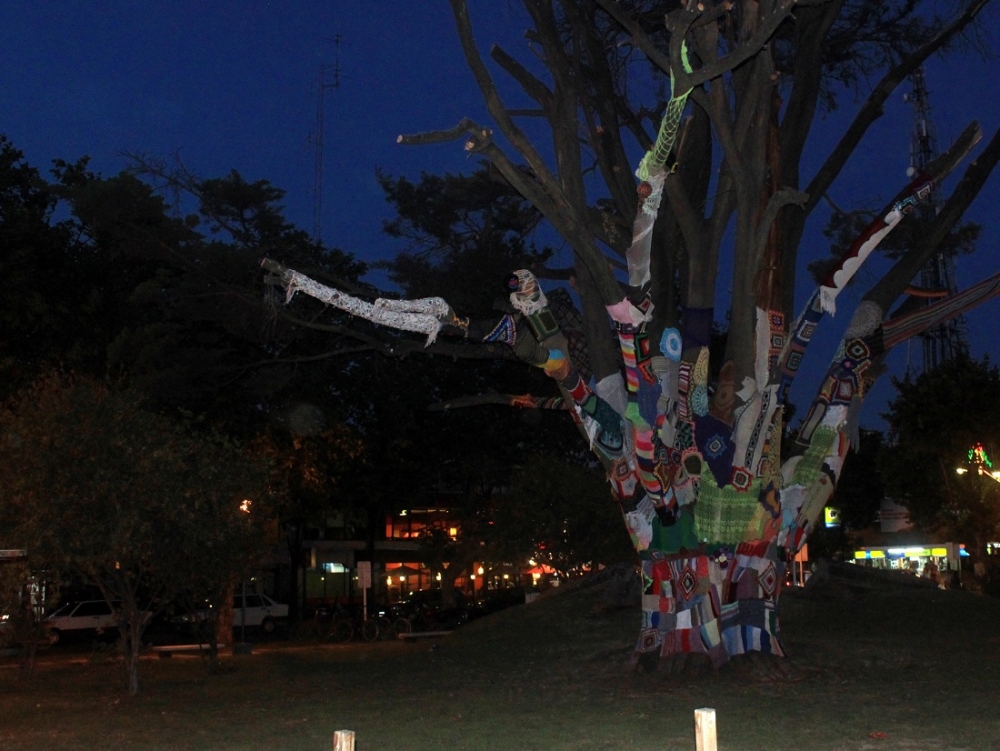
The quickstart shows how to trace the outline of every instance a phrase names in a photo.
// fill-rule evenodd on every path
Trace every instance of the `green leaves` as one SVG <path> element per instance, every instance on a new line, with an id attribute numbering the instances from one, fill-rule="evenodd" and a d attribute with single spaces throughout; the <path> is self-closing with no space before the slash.
<path id="1" fill-rule="evenodd" d="M 0 412 L 0 459 L 7 470 L 0 474 L 0 522 L 5 544 L 29 548 L 33 566 L 72 571 L 100 583 L 122 599 L 140 592 L 175 591 L 218 576 L 227 581 L 250 566 L 262 543 L 264 526 L 268 520 L 267 468 L 251 460 L 238 446 L 220 435 L 196 427 L 189 421 L 168 418 L 144 409 L 142 398 L 132 392 L 117 392 L 96 381 L 53 374 L 37 381 Z M 244 498 L 254 499 L 254 514 L 243 514 L 238 507 Z M 203 555 L 211 542 L 211 557 Z"/>
<path id="2" fill-rule="evenodd" d="M 980 441 L 992 456 L 1000 445 L 1000 372 L 986 359 L 978 360 L 962 357 L 916 377 L 893 381 L 898 393 L 884 416 L 890 424 L 889 441 L 883 452 L 882 466 L 885 476 L 887 494 L 908 507 L 915 522 L 925 526 L 939 524 L 954 528 L 955 521 L 977 511 L 982 495 L 1000 489 L 1000 485 L 987 478 L 988 485 L 977 484 L 978 476 L 960 477 L 955 470 L 966 465 L 969 448 Z M 999 531 L 992 516 L 980 516 L 984 533 Z"/>

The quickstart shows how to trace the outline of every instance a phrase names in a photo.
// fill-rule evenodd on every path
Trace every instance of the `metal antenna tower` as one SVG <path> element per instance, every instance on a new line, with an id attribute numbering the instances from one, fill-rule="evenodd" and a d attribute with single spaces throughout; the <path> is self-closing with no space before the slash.
<path id="1" fill-rule="evenodd" d="M 314 147 L 313 220 L 313 239 L 317 244 L 322 242 L 324 144 L 325 122 L 325 90 L 339 88 L 340 73 L 339 52 L 341 35 L 337 34 L 334 38 L 325 40 L 334 42 L 336 51 L 335 62 L 331 64 L 321 64 L 318 75 L 316 120 L 315 131 L 309 136 L 309 141 Z"/>
<path id="2" fill-rule="evenodd" d="M 903 98 L 914 107 L 914 127 L 911 139 L 909 176 L 914 177 L 925 170 L 929 164 L 937 155 L 937 142 L 936 131 L 930 117 L 930 105 L 922 65 L 911 74 L 912 92 Z M 964 318 L 958 317 L 922 334 L 923 366 L 925 372 L 933 369 L 967 350 Z M 946 291 L 949 296 L 957 292 L 955 277 L 955 260 L 953 254 L 937 252 L 928 261 L 919 274 L 919 286 L 925 289 Z M 940 207 L 933 193 L 930 201 L 924 205 L 922 218 L 932 220 Z"/>

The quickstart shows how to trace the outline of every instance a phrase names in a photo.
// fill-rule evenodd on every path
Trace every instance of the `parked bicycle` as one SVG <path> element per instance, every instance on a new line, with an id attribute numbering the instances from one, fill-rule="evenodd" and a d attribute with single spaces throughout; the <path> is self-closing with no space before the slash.
<path id="1" fill-rule="evenodd" d="M 393 638 L 394 634 L 394 619 L 389 611 L 383 609 L 370 612 L 366 619 L 362 614 L 358 614 L 359 622 L 358 631 L 364 640 L 371 642 Z"/>
<path id="2" fill-rule="evenodd" d="M 377 615 L 370 619 L 375 621 L 375 627 L 370 629 L 370 633 L 374 633 L 374 639 L 393 639 L 413 631 L 413 622 L 403 614 L 391 607 L 378 611 Z"/>
<path id="3" fill-rule="evenodd" d="M 354 619 L 348 611 L 340 605 L 333 608 L 320 607 L 315 609 L 312 618 L 301 621 L 291 628 L 289 636 L 292 641 L 301 642 L 310 642 L 331 641 L 340 643 L 350 641 L 353 637 L 355 632 Z"/>
<path id="4" fill-rule="evenodd" d="M 391 606 L 386 614 L 391 622 L 392 635 L 397 636 L 414 632 L 445 631 L 453 630 L 469 620 L 469 607 L 461 593 L 455 592 L 455 605 L 444 606 L 441 590 L 422 590 L 410 593 L 404 600 Z"/>

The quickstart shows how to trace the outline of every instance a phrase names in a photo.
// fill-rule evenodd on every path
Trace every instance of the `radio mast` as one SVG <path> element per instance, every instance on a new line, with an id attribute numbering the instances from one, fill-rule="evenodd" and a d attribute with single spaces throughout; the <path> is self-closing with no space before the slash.
<path id="1" fill-rule="evenodd" d="M 935 129 L 930 117 L 930 105 L 922 65 L 911 74 L 912 93 L 906 95 L 904 99 L 914 107 L 914 129 L 911 137 L 909 174 L 912 178 L 924 171 L 937 154 L 937 141 Z M 967 351 L 964 317 L 958 317 L 922 334 L 923 360 L 923 370 L 927 372 L 952 359 L 958 354 Z M 922 289 L 944 291 L 949 297 L 957 292 L 954 254 L 937 252 L 928 261 L 920 273 L 917 282 Z M 935 216 L 939 208 L 936 195 L 932 193 L 931 200 L 922 206 L 922 218 L 929 221 Z"/>
<path id="2" fill-rule="evenodd" d="M 323 182 L 325 115 L 325 90 L 338 88 L 340 75 L 339 52 L 341 35 L 337 34 L 334 38 L 325 40 L 334 42 L 336 52 L 334 64 L 320 64 L 317 82 L 317 101 L 315 130 L 310 135 L 308 140 L 314 146 L 313 220 L 313 240 L 317 243 L 322 243 L 323 225 Z"/>

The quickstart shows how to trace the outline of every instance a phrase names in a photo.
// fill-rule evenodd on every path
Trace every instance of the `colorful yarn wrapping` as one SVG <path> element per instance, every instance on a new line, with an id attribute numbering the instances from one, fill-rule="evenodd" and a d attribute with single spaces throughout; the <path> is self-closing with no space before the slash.
<path id="1" fill-rule="evenodd" d="M 498 342 L 513 346 L 515 342 L 516 326 L 512 316 L 505 314 L 490 333 L 483 338 L 483 342 Z"/>
<path id="2" fill-rule="evenodd" d="M 922 308 L 915 312 L 887 321 L 883 324 L 883 343 L 886 350 L 907 339 L 968 311 L 989 298 L 1000 295 L 1000 273 L 983 281 L 955 295 Z"/>
<path id="3" fill-rule="evenodd" d="M 837 296 L 850 280 L 872 251 L 899 222 L 903 216 L 913 210 L 917 204 L 930 196 L 933 188 L 933 182 L 922 176 L 908 186 L 909 195 L 894 204 L 884 217 L 878 218 L 872 222 L 862 231 L 819 287 L 822 310 L 833 314 L 836 308 L 835 301 Z"/>

